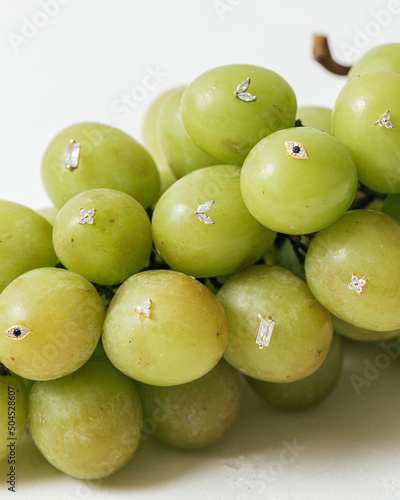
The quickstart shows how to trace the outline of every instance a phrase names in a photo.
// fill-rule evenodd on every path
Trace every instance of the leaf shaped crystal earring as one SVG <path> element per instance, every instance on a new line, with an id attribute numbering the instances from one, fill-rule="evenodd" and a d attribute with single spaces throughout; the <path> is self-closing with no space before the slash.
<path id="1" fill-rule="evenodd" d="M 245 102 L 249 102 L 254 101 L 258 98 L 257 97 L 247 92 L 246 92 L 250 84 L 250 77 L 248 77 L 245 81 L 241 82 L 237 87 L 234 93 L 234 97 L 235 96 L 239 99 Z"/>
<path id="2" fill-rule="evenodd" d="M 201 222 L 205 224 L 209 224 L 213 225 L 215 224 L 212 220 L 205 212 L 209 210 L 214 203 L 214 201 L 209 201 L 211 202 L 206 202 L 198 206 L 197 210 L 193 213 L 200 221 Z"/>

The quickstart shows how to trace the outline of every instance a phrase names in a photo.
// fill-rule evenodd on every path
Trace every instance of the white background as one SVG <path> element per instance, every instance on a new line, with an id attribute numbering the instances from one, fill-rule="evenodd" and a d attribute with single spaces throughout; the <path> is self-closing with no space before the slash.
<path id="1" fill-rule="evenodd" d="M 155 1 L 117 0 L 17 0 L 0 0 L 0 199 L 12 200 L 36 208 L 51 205 L 41 184 L 40 169 L 42 155 L 50 140 L 64 127 L 79 121 L 106 121 L 140 139 L 143 116 L 152 100 L 169 88 L 189 82 L 205 70 L 227 63 L 252 63 L 270 68 L 285 77 L 297 94 L 299 105 L 319 105 L 332 107 L 345 79 L 330 75 L 313 61 L 311 55 L 312 32 L 328 34 L 334 56 L 343 63 L 349 64 L 368 49 L 385 42 L 400 41 L 400 2 L 396 0 L 331 1 L 191 0 Z M 1 498 L 94 500 L 107 498 L 162 499 L 317 499 L 400 499 L 400 366 L 396 359 L 383 369 L 382 347 L 348 344 L 345 369 L 337 390 L 320 408 L 297 415 L 287 415 L 265 405 L 245 390 L 245 404 L 237 425 L 221 443 L 208 450 L 190 453 L 177 452 L 149 440 L 143 443 L 132 462 L 123 470 L 97 486 L 67 478 L 47 464 L 27 439 L 20 450 L 18 493 L 13 496 L 1 485 Z M 355 372 L 363 376 L 366 361 L 382 363 L 376 377 L 357 395 L 349 377 Z M 279 465 L 279 455 L 285 445 L 294 441 L 303 449 L 291 464 Z M 122 114 L 120 101 L 127 94 L 131 94 L 135 108 Z M 143 84 L 152 72 L 158 72 L 159 78 L 151 90 L 144 90 Z M 0 480 L 4 481 L 5 471 L 0 466 Z"/>

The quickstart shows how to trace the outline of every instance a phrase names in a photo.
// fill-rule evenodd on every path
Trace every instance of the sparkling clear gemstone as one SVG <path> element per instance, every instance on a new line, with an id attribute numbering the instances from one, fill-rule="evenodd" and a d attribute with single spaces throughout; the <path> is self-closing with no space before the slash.
<path id="1" fill-rule="evenodd" d="M 195 213 L 195 214 L 201 222 L 205 224 L 209 224 L 214 225 L 214 223 L 211 218 L 207 215 L 205 214 L 201 214 Z"/>
<path id="2" fill-rule="evenodd" d="M 353 290 L 355 289 L 355 284 L 353 283 L 351 283 L 348 285 L 348 289 Z"/>
<path id="3" fill-rule="evenodd" d="M 380 126 L 384 126 L 385 124 L 385 120 L 383 118 L 379 118 L 377 122 L 378 125 Z"/>
<path id="4" fill-rule="evenodd" d="M 363 287 L 359 286 L 355 288 L 355 290 L 358 294 L 362 293 L 362 288 Z"/>
<path id="5" fill-rule="evenodd" d="M 73 141 L 72 141 L 67 145 L 64 158 L 64 163 L 66 168 L 77 168 L 79 159 L 80 151 L 80 143 Z"/>
<path id="6" fill-rule="evenodd" d="M 136 312 L 141 313 L 143 309 L 141 305 L 140 305 L 135 308 Z"/>
<path id="7" fill-rule="evenodd" d="M 392 129 L 393 127 L 393 125 L 391 121 L 386 121 L 385 123 L 385 127 L 389 129 Z"/>
<path id="8" fill-rule="evenodd" d="M 88 217 L 86 221 L 87 223 L 88 224 L 94 224 L 94 219 L 92 217 Z"/>
<path id="9" fill-rule="evenodd" d="M 214 203 L 214 201 L 209 201 L 211 202 L 206 202 L 198 206 L 196 213 L 202 214 L 203 213 L 209 210 Z"/>
<path id="10" fill-rule="evenodd" d="M 390 114 L 388 110 L 387 112 L 382 115 L 381 118 L 386 121 L 387 120 L 391 119 L 390 118 Z"/>
<path id="11" fill-rule="evenodd" d="M 86 214 L 86 210 L 84 209 L 80 209 L 80 212 L 81 216 L 85 216 Z"/>
<path id="12" fill-rule="evenodd" d="M 85 224 L 86 223 L 86 219 L 85 217 L 81 217 L 79 220 L 80 225 L 81 224 Z"/>
<path id="13" fill-rule="evenodd" d="M 258 344 L 260 349 L 269 345 L 272 334 L 275 324 L 275 322 L 271 319 L 267 319 L 261 318 L 261 321 L 256 339 L 256 343 Z M 260 319 L 260 314 L 259 317 Z"/>
<path id="14" fill-rule="evenodd" d="M 361 287 L 365 285 L 366 283 L 367 282 L 363 279 L 360 279 L 358 282 Z"/>
<path id="15" fill-rule="evenodd" d="M 143 307 L 147 308 L 147 309 L 151 307 L 151 303 L 148 299 L 148 301 L 146 301 L 143 303 Z"/>
<path id="16" fill-rule="evenodd" d="M 91 217 L 93 217 L 95 212 L 94 209 L 89 209 L 87 212 L 87 214 Z"/>
<path id="17" fill-rule="evenodd" d="M 257 98 L 257 97 L 252 95 L 252 94 L 246 92 L 242 92 L 242 93 L 237 94 L 237 97 L 241 100 L 247 102 L 255 101 Z"/>
<path id="18" fill-rule="evenodd" d="M 143 314 L 148 317 L 148 315 L 149 317 L 151 313 L 150 309 L 146 308 L 144 309 L 143 310 Z"/>
<path id="19" fill-rule="evenodd" d="M 355 283 L 359 281 L 358 277 L 356 276 L 352 276 L 351 281 Z"/>
<path id="20" fill-rule="evenodd" d="M 239 84 L 236 89 L 236 94 L 242 93 L 246 91 L 250 83 L 250 78 L 247 78 L 247 79 Z"/>

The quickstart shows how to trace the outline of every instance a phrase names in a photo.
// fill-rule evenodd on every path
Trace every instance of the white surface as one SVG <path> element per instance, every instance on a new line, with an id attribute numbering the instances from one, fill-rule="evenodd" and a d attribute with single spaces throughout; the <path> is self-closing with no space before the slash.
<path id="1" fill-rule="evenodd" d="M 273 69 L 287 79 L 297 94 L 299 104 L 332 106 L 345 80 L 330 75 L 311 60 L 311 38 L 314 31 L 329 35 L 333 54 L 344 63 L 376 45 L 399 40 L 400 4 L 397 0 L 330 1 L 184 0 L 163 1 L 109 0 L 58 0 L 59 9 L 52 18 L 43 17 L 43 4 L 57 1 L 0 0 L 0 55 L 2 75 L 0 86 L 0 198 L 21 202 L 35 209 L 50 204 L 39 177 L 41 157 L 49 141 L 63 128 L 73 123 L 86 120 L 105 120 L 140 139 L 142 119 L 151 101 L 166 89 L 189 81 L 204 71 L 219 65 L 238 62 L 253 63 Z M 80 500 L 121 499 L 219 499 L 239 500 L 265 498 L 269 500 L 312 499 L 400 499 L 400 396 L 400 367 L 397 359 L 357 396 L 349 378 L 353 372 L 361 374 L 368 358 L 373 364 L 381 347 L 351 345 L 347 350 L 346 368 L 334 395 L 319 408 L 299 414 L 288 414 L 269 408 L 246 390 L 241 417 L 232 432 L 219 444 L 208 450 L 190 453 L 173 451 L 151 440 L 144 442 L 128 467 L 97 486 L 67 478 L 47 464 L 28 439 L 19 450 L 18 493 L 13 496 L 1 485 L 0 498 Z M 158 71 L 159 80 L 128 113 L 119 112 L 121 96 L 143 87 L 152 71 Z M 279 465 L 278 459 L 286 443 L 294 440 L 305 448 L 291 464 Z M 27 20 L 44 24 L 24 42 L 16 40 Z M 4 480 L 5 470 L 1 467 L 0 480 Z"/>
<path id="2" fill-rule="evenodd" d="M 208 449 L 192 452 L 180 452 L 163 445 L 150 438 L 142 443 L 132 460 L 126 467 L 109 478 L 96 483 L 76 480 L 63 475 L 47 463 L 27 437 L 19 449 L 18 476 L 18 492 L 13 497 L 0 482 L 0 498 L 14 498 L 32 500 L 128 500 L 262 500 L 394 500 L 400 497 L 399 451 L 400 445 L 400 348 L 394 361 L 376 344 L 360 344 L 348 341 L 346 345 L 346 357 L 341 378 L 330 398 L 314 409 L 298 413 L 287 413 L 273 408 L 260 400 L 246 386 L 239 420 L 222 441 Z M 361 381 L 355 375 L 366 381 L 357 394 L 354 384 Z M 4 481 L 6 472 L 4 462 L 0 467 L 0 481 Z M 287 445 L 296 445 L 298 451 L 285 453 Z"/>

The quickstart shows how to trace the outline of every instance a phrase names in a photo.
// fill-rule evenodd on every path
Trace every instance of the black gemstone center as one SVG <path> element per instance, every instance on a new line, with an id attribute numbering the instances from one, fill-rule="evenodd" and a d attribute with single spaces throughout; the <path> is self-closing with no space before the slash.
<path id="1" fill-rule="evenodd" d="M 19 337 L 22 333 L 20 329 L 14 329 L 14 332 L 13 333 L 15 337 Z"/>
<path id="2" fill-rule="evenodd" d="M 292 153 L 298 154 L 300 151 L 300 147 L 296 145 L 297 146 L 294 146 L 292 150 L 294 152 Z"/>

